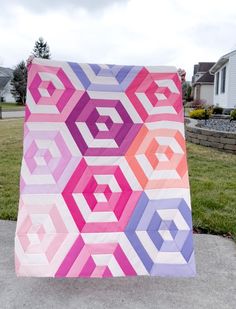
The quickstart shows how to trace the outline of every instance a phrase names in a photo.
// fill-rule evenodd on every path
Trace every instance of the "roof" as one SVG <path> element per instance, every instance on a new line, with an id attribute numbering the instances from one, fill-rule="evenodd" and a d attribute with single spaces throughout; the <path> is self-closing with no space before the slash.
<path id="1" fill-rule="evenodd" d="M 199 62 L 198 67 L 198 69 L 196 73 L 199 72 L 203 72 L 201 73 L 205 72 L 208 72 L 215 63 L 216 62 Z"/>
<path id="2" fill-rule="evenodd" d="M 219 70 L 224 64 L 228 62 L 229 58 L 235 54 L 236 54 L 236 50 L 234 50 L 230 52 L 221 57 L 210 70 L 210 74 L 215 74 L 215 72 Z"/>
<path id="3" fill-rule="evenodd" d="M 214 75 L 212 75 L 208 72 L 210 71 L 208 71 L 195 82 L 196 84 L 200 83 L 198 84 L 205 84 L 203 83 L 209 84 L 213 84 L 214 82 Z"/>
<path id="4" fill-rule="evenodd" d="M 0 67 L 0 77 L 3 76 L 12 77 L 12 74 L 13 70 L 9 68 Z"/>
<path id="5" fill-rule="evenodd" d="M 194 70 L 193 74 L 195 75 L 198 71 L 198 66 L 200 65 L 196 64 L 194 66 Z"/>
<path id="6" fill-rule="evenodd" d="M 11 79 L 12 78 L 12 74 L 13 70 L 9 68 L 0 67 L 0 90 L 3 90 L 8 83 Z"/>
<path id="7" fill-rule="evenodd" d="M 8 83 L 10 79 L 11 78 L 7 77 L 0 76 L 0 90 L 3 90 Z"/>
<path id="8" fill-rule="evenodd" d="M 214 76 L 209 73 L 209 71 L 215 63 L 216 62 L 199 62 L 199 63 L 194 65 L 194 74 L 192 78 L 193 85 L 194 84 L 204 84 L 202 83 L 209 84 L 213 84 L 214 82 Z M 197 73 L 201 73 L 199 78 L 195 81 L 195 76 Z"/>

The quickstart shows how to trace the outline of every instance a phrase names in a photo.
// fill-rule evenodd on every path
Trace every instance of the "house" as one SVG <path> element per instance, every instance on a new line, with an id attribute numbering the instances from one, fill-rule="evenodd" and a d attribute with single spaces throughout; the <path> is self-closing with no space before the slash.
<path id="1" fill-rule="evenodd" d="M 0 67 L 0 102 L 15 102 L 15 100 L 10 91 L 11 89 L 11 85 L 10 83 L 12 78 L 12 74 L 13 70 L 9 68 Z"/>
<path id="2" fill-rule="evenodd" d="M 214 75 L 215 79 L 214 86 L 214 105 L 218 105 L 224 108 L 236 108 L 236 50 L 235 50 L 221 57 L 214 65 L 210 70 L 210 73 Z"/>
<path id="3" fill-rule="evenodd" d="M 214 89 L 214 76 L 209 73 L 210 68 L 216 63 L 212 62 L 199 62 L 198 64 L 194 65 L 194 70 L 192 80 L 192 91 L 193 99 L 196 100 L 200 100 L 210 105 L 213 105 Z"/>

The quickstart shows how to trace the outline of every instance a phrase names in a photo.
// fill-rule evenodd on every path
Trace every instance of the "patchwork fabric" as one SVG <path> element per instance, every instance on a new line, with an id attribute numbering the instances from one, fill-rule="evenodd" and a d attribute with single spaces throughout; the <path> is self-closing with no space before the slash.
<path id="1" fill-rule="evenodd" d="M 174 67 L 154 67 L 84 64 L 35 59 L 29 67 L 28 78 L 27 101 L 24 129 L 24 142 L 21 172 L 19 209 L 15 241 L 15 266 L 17 276 L 68 277 L 107 277 L 145 275 L 160 276 L 195 276 L 195 267 L 192 236 L 192 228 L 188 173 L 187 167 L 180 79 Z"/>

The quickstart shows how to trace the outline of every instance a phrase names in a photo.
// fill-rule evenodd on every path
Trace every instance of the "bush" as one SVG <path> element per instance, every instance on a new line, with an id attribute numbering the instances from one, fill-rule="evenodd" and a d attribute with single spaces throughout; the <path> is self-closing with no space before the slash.
<path id="1" fill-rule="evenodd" d="M 190 118 L 199 119 L 208 119 L 210 115 L 210 111 L 206 109 L 196 109 L 198 110 L 194 110 L 189 113 Z"/>
<path id="2" fill-rule="evenodd" d="M 223 114 L 226 115 L 230 115 L 231 111 L 233 111 L 233 108 L 224 108 L 223 110 Z"/>
<path id="3" fill-rule="evenodd" d="M 204 109 L 205 105 L 206 105 L 206 101 L 204 100 L 193 100 L 195 101 L 191 102 L 191 106 L 189 107 L 196 109 Z"/>
<path id="4" fill-rule="evenodd" d="M 218 106 L 214 106 L 212 112 L 214 114 L 222 114 L 223 112 L 223 108 Z"/>
<path id="5" fill-rule="evenodd" d="M 231 111 L 230 115 L 232 120 L 236 120 L 236 109 L 235 109 Z"/>

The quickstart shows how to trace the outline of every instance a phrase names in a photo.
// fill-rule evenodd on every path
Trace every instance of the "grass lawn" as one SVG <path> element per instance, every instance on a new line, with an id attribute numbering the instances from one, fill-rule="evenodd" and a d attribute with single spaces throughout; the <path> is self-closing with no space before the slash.
<path id="1" fill-rule="evenodd" d="M 1 102 L 0 104 L 0 108 L 1 106 L 3 110 L 7 110 L 11 109 L 16 110 L 24 110 L 25 108 L 25 106 L 20 105 L 16 103 L 9 103 Z"/>
<path id="2" fill-rule="evenodd" d="M 19 178 L 20 167 L 22 154 L 22 148 L 23 126 L 23 119 L 14 119 L 10 120 L 0 120 L 0 218 L 5 219 L 16 220 L 18 204 Z"/>
<path id="3" fill-rule="evenodd" d="M 208 233 L 219 234 L 232 236 L 236 242 L 236 156 L 201 146 L 188 143 L 187 148 L 191 190 L 193 217 L 193 221 L 195 229 Z M 5 219 L 16 220 L 18 203 L 19 176 L 22 152 L 23 119 L 16 119 L 14 120 L 6 120 L 0 121 L 0 218 Z"/>

